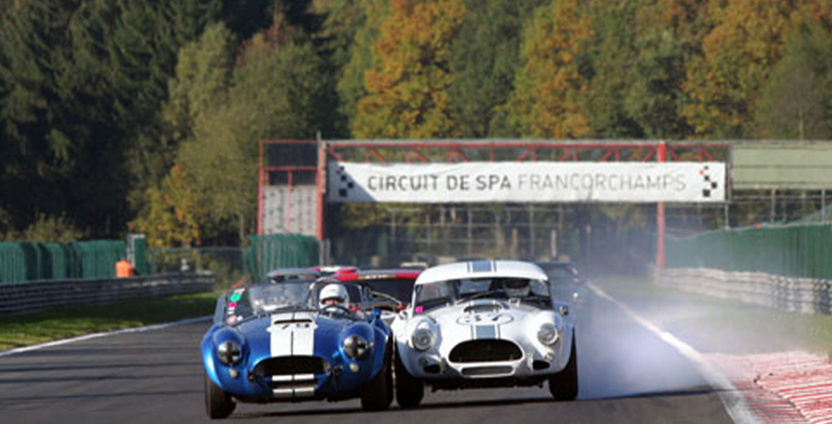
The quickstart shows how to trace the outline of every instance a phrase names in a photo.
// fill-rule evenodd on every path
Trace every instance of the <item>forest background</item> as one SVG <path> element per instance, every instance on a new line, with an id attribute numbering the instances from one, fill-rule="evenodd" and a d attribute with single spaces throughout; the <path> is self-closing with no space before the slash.
<path id="1" fill-rule="evenodd" d="M 88 238 L 121 238 L 128 232 L 146 232 L 152 246 L 237 245 L 254 231 L 259 140 L 289 138 L 403 138 L 700 139 L 830 139 L 832 123 L 832 2 L 823 0 L 323 0 L 0 0 L 0 240 L 69 241 Z M 356 218 L 352 226 L 368 224 Z"/>

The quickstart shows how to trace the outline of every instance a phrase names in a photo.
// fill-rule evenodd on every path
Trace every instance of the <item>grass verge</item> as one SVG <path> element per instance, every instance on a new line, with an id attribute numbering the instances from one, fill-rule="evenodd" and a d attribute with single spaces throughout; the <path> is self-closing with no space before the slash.
<path id="1" fill-rule="evenodd" d="M 219 293 L 215 292 L 204 293 L 120 302 L 108 305 L 95 305 L 63 307 L 41 312 L 0 317 L 0 351 L 25 346 L 93 333 L 142 326 L 213 314 Z"/>

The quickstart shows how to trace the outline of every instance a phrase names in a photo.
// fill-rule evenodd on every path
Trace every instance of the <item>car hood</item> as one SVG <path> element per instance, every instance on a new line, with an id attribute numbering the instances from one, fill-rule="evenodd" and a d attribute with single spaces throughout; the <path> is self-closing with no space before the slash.
<path id="1" fill-rule="evenodd" d="M 255 362 L 262 358 L 282 356 L 330 356 L 336 346 L 333 342 L 338 339 L 338 334 L 347 326 L 355 322 L 346 318 L 337 318 L 321 315 L 311 311 L 288 312 L 278 313 L 241 324 L 238 329 L 246 339 L 250 350 L 251 360 Z"/>

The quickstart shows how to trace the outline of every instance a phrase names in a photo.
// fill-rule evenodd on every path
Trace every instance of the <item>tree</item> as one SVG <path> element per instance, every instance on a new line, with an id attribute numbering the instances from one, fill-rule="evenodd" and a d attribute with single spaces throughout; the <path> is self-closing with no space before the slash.
<path id="1" fill-rule="evenodd" d="M 253 229 L 254 214 L 256 210 L 256 180 L 259 149 L 259 140 L 269 138 L 310 138 L 321 125 L 325 112 L 325 104 L 321 99 L 326 87 L 323 65 L 310 44 L 297 45 L 293 41 L 283 45 L 272 43 L 281 37 L 271 38 L 264 34 L 257 34 L 242 51 L 226 94 L 214 96 L 213 107 L 195 119 L 194 136 L 181 145 L 178 156 L 181 163 L 185 165 L 210 208 L 206 209 L 204 226 L 216 229 L 216 233 L 208 235 L 215 240 L 229 240 L 228 227 L 223 223 L 235 223 L 237 240 L 242 244 Z"/>
<path id="2" fill-rule="evenodd" d="M 451 46 L 450 68 L 453 79 L 448 89 L 453 106 L 455 121 L 457 119 L 462 137 L 516 136 L 516 130 L 509 125 L 501 108 L 506 103 L 514 85 L 514 76 L 520 60 L 520 47 L 523 26 L 530 18 L 534 10 L 544 0 L 498 0 L 490 1 L 468 0 L 464 3 L 467 11 L 465 20 Z"/>
<path id="3" fill-rule="evenodd" d="M 364 79 L 368 95 L 359 101 L 358 113 L 352 123 L 353 133 L 357 138 L 437 138 L 454 136 L 457 131 L 451 116 L 450 98 L 447 91 L 452 79 L 448 70 L 450 55 L 450 44 L 465 15 L 465 9 L 461 0 L 394 0 L 391 5 L 391 12 L 382 25 L 379 38 L 373 46 L 373 67 L 365 73 Z"/>
<path id="4" fill-rule="evenodd" d="M 193 137 L 193 125 L 218 104 L 224 103 L 231 83 L 234 67 L 236 49 L 238 44 L 233 33 L 222 23 L 217 23 L 208 27 L 197 41 L 187 44 L 179 51 L 175 78 L 171 78 L 168 85 L 169 99 L 164 108 L 164 117 L 175 147 L 180 141 Z"/>
<path id="5" fill-rule="evenodd" d="M 40 206 L 41 213 L 52 214 L 68 208 L 69 204 L 64 193 L 67 187 L 59 185 L 71 176 L 78 149 L 73 143 L 74 139 L 84 137 L 83 130 L 68 115 L 68 111 L 61 107 L 66 95 L 59 83 L 59 76 L 67 71 L 65 54 L 67 42 L 66 31 L 73 12 L 77 6 L 76 2 L 45 1 L 25 2 L 13 5 L 4 14 L 0 23 L 0 78 L 3 97 L 0 118 L 3 122 L 3 188 L 0 199 L 13 218 L 15 226 L 19 228 L 26 226 Z"/>
<path id="6" fill-rule="evenodd" d="M 13 205 L 18 227 L 23 227 L 37 209 L 48 215 L 67 210 L 73 222 L 89 230 L 93 237 L 121 231 L 128 215 L 125 198 L 132 185 L 144 183 L 145 175 L 127 159 L 152 153 L 157 145 L 147 142 L 156 138 L 140 136 L 158 124 L 158 107 L 165 97 L 168 77 L 172 74 L 176 53 L 182 42 L 200 33 L 205 22 L 215 19 L 221 0 L 188 0 L 173 3 L 169 2 L 130 0 L 116 3 L 102 0 L 76 1 L 33 0 L 17 3 L 8 10 L 0 27 L 0 78 L 6 87 L 0 114 L 11 148 L 6 153 L 14 158 L 6 168 L 3 179 L 5 201 Z"/>
<path id="7" fill-rule="evenodd" d="M 354 36 L 354 40 L 349 52 L 349 58 L 338 76 L 336 89 L 339 99 L 339 112 L 351 122 L 358 113 L 358 102 L 368 94 L 365 85 L 365 72 L 373 65 L 372 47 L 379 36 L 381 25 L 389 14 L 389 2 L 385 0 L 359 0 L 359 4 L 363 17 L 362 21 Z"/>
<path id="8" fill-rule="evenodd" d="M 693 57 L 688 65 L 686 82 L 683 88 L 691 100 L 683 112 L 699 137 L 746 137 L 748 128 L 754 117 L 753 105 L 774 64 L 780 59 L 784 42 L 789 28 L 791 16 L 801 2 L 790 0 L 741 0 L 729 2 L 718 2 L 708 9 L 707 19 L 714 21 L 714 26 L 703 39 L 702 55 Z"/>
<path id="9" fill-rule="evenodd" d="M 756 108 L 756 132 L 758 137 L 789 139 L 825 139 L 829 137 L 832 100 L 832 77 L 828 76 L 832 68 L 832 38 L 828 29 L 821 24 L 807 16 L 796 23 L 786 43 L 783 56 L 772 69 L 770 78 L 763 87 Z"/>
<path id="10" fill-rule="evenodd" d="M 685 64 L 682 43 L 668 30 L 654 30 L 636 42 L 637 55 L 630 71 L 631 80 L 622 106 L 627 115 L 640 127 L 644 137 L 652 139 L 684 139 L 690 132 L 682 113 L 685 98 L 682 88 L 685 77 Z"/>
<path id="11" fill-rule="evenodd" d="M 579 138 L 590 134 L 589 118 L 582 104 L 582 99 L 588 87 L 588 76 L 581 73 L 579 61 L 586 45 L 593 35 L 591 20 L 579 6 L 579 0 L 553 0 L 550 4 L 537 9 L 525 35 L 521 51 L 523 63 L 517 74 L 514 91 L 507 106 L 507 111 L 510 121 L 519 127 L 524 137 Z"/>
<path id="12" fill-rule="evenodd" d="M 158 187 L 149 187 L 147 194 L 150 207 L 148 213 L 140 217 L 131 223 L 132 230 L 147 234 L 150 247 L 190 247 L 200 245 L 201 239 L 200 225 L 204 214 L 204 204 L 195 185 L 191 182 L 184 166 L 177 164 L 171 168 L 170 173 L 166 176 Z"/>
<path id="13" fill-rule="evenodd" d="M 586 112 L 592 132 L 603 138 L 643 138 L 643 130 L 627 111 L 624 103 L 634 78 L 633 65 L 637 57 L 636 45 L 636 32 L 633 28 L 637 7 L 635 3 L 628 0 L 597 1 L 591 9 L 590 16 L 593 22 L 592 26 L 595 30 L 591 41 L 587 47 L 589 83 L 586 93 Z"/>

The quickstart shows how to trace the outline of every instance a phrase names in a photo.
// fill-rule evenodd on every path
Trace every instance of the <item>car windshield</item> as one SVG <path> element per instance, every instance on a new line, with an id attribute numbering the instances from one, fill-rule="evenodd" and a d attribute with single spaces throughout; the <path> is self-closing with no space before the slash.
<path id="1" fill-rule="evenodd" d="M 250 287 L 247 292 L 252 315 L 261 315 L 271 313 L 278 310 L 285 309 L 314 309 L 315 304 L 312 295 L 313 291 L 309 289 L 314 283 L 310 281 L 285 281 L 278 284 L 263 284 Z"/>
<path id="2" fill-rule="evenodd" d="M 484 278 L 451 280 L 418 285 L 415 289 L 415 297 L 414 312 L 419 313 L 447 305 L 475 299 L 514 299 L 541 307 L 551 307 L 550 291 L 547 283 L 539 280 L 503 277 L 495 277 L 493 278 Z"/>
<path id="3" fill-rule="evenodd" d="M 363 283 L 369 286 L 372 291 L 386 294 L 395 298 L 403 303 L 408 304 L 411 302 L 412 293 L 415 280 L 411 278 L 383 278 L 379 279 L 372 279 L 362 280 Z"/>
<path id="4" fill-rule="evenodd" d="M 566 263 L 547 263 L 537 263 L 546 273 L 549 278 L 550 282 L 563 281 L 571 282 L 577 277 L 577 272 L 573 265 Z"/>

